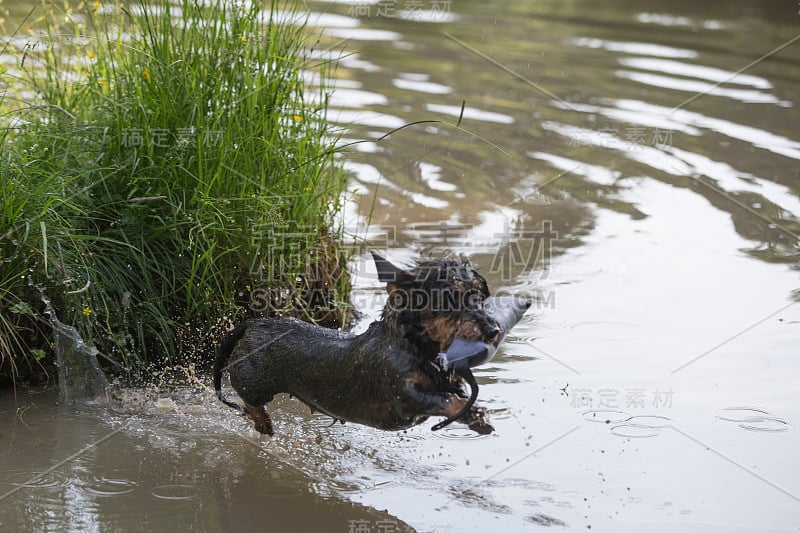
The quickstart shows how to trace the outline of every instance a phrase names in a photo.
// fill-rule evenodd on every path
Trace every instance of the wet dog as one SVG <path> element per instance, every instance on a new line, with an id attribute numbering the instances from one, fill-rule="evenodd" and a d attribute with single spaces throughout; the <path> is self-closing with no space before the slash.
<path id="1" fill-rule="evenodd" d="M 299 399 L 311 408 L 343 422 L 348 421 L 386 430 L 401 430 L 418 424 L 432 416 L 448 417 L 439 427 L 456 420 L 482 435 L 493 431 L 483 409 L 473 405 L 478 389 L 465 361 L 474 360 L 473 351 L 483 357 L 494 349 L 510 326 L 506 319 L 505 328 L 483 307 L 490 293 L 485 279 L 467 263 L 448 259 L 424 261 L 407 271 L 395 266 L 377 254 L 373 254 L 379 275 L 389 295 L 380 320 L 373 322 L 364 333 L 357 335 L 319 327 L 291 318 L 251 319 L 237 326 L 222 339 L 216 356 L 213 373 L 215 391 L 221 401 L 252 416 L 257 431 L 273 435 L 273 426 L 265 407 L 277 393 L 287 393 Z M 243 408 L 225 398 L 221 390 L 221 374 L 226 368 L 229 372 L 232 386 L 244 402 Z M 449 352 L 453 361 L 464 360 L 464 365 L 449 368 L 445 357 Z M 465 393 L 464 376 L 468 377 L 473 394 Z M 467 351 L 453 352 L 454 345 L 468 345 Z M 517 311 L 513 324 L 522 316 Z"/>

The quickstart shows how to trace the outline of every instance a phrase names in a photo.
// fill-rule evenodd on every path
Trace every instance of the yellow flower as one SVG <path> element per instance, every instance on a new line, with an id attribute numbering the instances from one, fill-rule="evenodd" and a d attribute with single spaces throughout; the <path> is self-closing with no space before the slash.
<path id="1" fill-rule="evenodd" d="M 85 316 L 89 316 L 92 312 L 91 307 L 90 309 L 87 305 L 86 307 L 84 307 L 82 311 Z"/>
<path id="2" fill-rule="evenodd" d="M 145 68 L 142 73 L 144 78 L 149 81 L 151 76 L 150 77 L 150 72 L 148 68 Z"/>
<path id="3" fill-rule="evenodd" d="M 294 115 L 293 118 L 296 122 L 299 122 L 303 120 L 303 118 L 299 115 Z"/>
<path id="4" fill-rule="evenodd" d="M 93 59 L 95 57 L 94 53 L 90 52 L 87 55 L 87 56 L 89 59 Z"/>

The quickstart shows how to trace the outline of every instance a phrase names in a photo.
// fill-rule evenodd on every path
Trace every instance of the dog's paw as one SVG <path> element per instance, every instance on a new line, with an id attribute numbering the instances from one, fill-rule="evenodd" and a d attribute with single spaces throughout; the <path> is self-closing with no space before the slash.
<path id="1" fill-rule="evenodd" d="M 494 430 L 493 426 L 486 420 L 477 420 L 471 423 L 467 426 L 472 430 L 481 435 L 486 435 L 491 434 Z"/>
<path id="2" fill-rule="evenodd" d="M 484 435 L 492 433 L 495 430 L 489 421 L 485 408 L 473 406 L 470 410 L 461 420 L 463 422 L 467 424 L 469 428 L 479 434 Z"/>
<path id="3" fill-rule="evenodd" d="M 258 420 L 254 425 L 255 429 L 260 433 L 270 436 L 274 436 L 274 431 L 271 422 L 267 421 L 266 422 L 262 421 L 260 424 Z"/>

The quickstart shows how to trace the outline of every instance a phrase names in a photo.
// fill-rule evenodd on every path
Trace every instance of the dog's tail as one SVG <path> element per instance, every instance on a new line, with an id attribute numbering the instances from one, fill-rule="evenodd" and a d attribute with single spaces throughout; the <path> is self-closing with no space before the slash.
<path id="1" fill-rule="evenodd" d="M 227 361 L 236 344 L 244 334 L 249 326 L 248 322 L 243 322 L 225 335 L 221 341 L 217 350 L 213 367 L 213 384 L 217 397 L 226 405 L 239 411 L 244 412 L 243 408 L 239 405 L 226 399 L 221 390 L 221 384 L 222 372 L 226 367 Z"/>

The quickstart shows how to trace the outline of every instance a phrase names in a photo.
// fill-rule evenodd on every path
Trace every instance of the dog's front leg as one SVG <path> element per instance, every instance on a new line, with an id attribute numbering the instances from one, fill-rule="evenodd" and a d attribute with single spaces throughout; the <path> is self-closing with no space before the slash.
<path id="1" fill-rule="evenodd" d="M 419 390 L 415 384 L 409 384 L 406 388 L 406 395 L 411 401 L 412 406 L 417 415 L 452 417 L 457 415 L 466 404 L 469 399 L 453 393 L 430 393 Z M 480 434 L 490 434 L 494 429 L 489 422 L 484 408 L 473 405 L 467 413 L 456 421 L 467 424 L 470 429 Z"/>
<path id="2" fill-rule="evenodd" d="M 489 434 L 493 432 L 494 428 L 490 423 L 485 408 L 480 406 L 476 403 L 463 415 L 455 421 L 465 424 L 475 431 L 480 434 Z M 451 392 L 455 393 L 460 399 L 468 400 L 471 392 L 466 387 L 466 382 L 462 379 L 458 379 L 451 383 Z M 465 402 L 461 402 L 462 408 Z"/>

